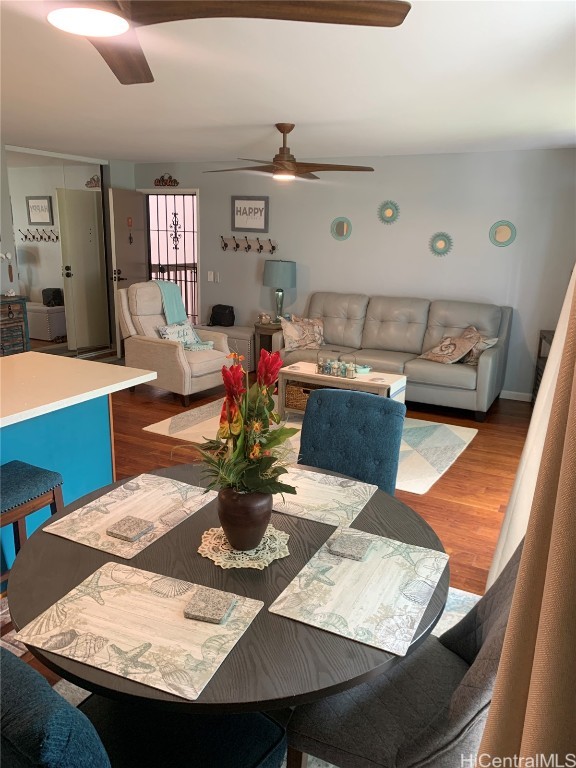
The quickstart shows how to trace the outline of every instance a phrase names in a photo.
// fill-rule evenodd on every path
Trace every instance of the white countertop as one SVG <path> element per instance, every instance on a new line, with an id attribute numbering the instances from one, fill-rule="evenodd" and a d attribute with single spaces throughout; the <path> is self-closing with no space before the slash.
<path id="1" fill-rule="evenodd" d="M 28 352 L 0 358 L 0 426 L 7 426 L 143 383 L 156 379 L 157 373 L 152 371 L 37 352 Z"/>

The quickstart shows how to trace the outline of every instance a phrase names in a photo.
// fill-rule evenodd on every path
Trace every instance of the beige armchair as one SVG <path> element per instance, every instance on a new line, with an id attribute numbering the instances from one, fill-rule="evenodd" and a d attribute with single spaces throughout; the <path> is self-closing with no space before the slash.
<path id="1" fill-rule="evenodd" d="M 223 365 L 229 366 L 232 361 L 226 356 L 230 353 L 226 334 L 197 328 L 198 336 L 204 341 L 214 341 L 213 350 L 187 351 L 180 342 L 161 339 L 156 329 L 166 324 L 160 290 L 154 281 L 134 284 L 118 291 L 118 308 L 121 333 L 124 340 L 125 362 L 127 366 L 157 371 L 158 376 L 153 384 L 182 396 L 182 405 L 188 405 L 192 394 L 222 385 L 221 369 Z"/>

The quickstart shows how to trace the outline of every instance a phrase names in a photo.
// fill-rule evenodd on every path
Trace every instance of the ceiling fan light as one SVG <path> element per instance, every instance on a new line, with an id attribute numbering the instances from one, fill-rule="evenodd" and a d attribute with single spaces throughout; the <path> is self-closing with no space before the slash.
<path id="1" fill-rule="evenodd" d="M 295 179 L 297 177 L 292 173 L 279 171 L 281 172 L 275 172 L 272 176 L 273 179 L 283 181 L 290 181 Z"/>
<path id="2" fill-rule="evenodd" d="M 47 17 L 48 22 L 62 31 L 84 36 L 95 37 L 111 37 L 121 35 L 129 29 L 129 25 L 125 18 L 111 12 L 92 8 L 69 7 L 52 10 Z"/>

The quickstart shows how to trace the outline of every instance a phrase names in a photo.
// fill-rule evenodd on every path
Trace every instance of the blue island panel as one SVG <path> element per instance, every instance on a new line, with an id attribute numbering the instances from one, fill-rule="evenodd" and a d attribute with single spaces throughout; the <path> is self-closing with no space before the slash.
<path id="1" fill-rule="evenodd" d="M 62 486 L 64 501 L 67 504 L 92 491 L 111 483 L 113 478 L 112 440 L 109 411 L 109 400 L 107 395 L 1 428 L 0 434 L 2 463 L 17 459 L 48 469 L 60 472 L 64 481 Z M 1 558 L 2 568 L 11 567 L 14 557 L 12 525 L 1 529 L 2 535 Z M 50 516 L 50 507 L 46 508 L 27 517 L 27 530 L 29 535 Z"/>

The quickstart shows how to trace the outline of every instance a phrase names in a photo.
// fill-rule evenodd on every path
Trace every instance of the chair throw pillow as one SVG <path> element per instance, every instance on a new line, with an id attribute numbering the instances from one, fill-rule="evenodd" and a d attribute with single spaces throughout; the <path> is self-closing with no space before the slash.
<path id="1" fill-rule="evenodd" d="M 285 348 L 289 351 L 300 348 L 313 349 L 319 349 L 323 343 L 323 323 L 321 319 L 316 319 L 302 318 L 292 314 L 292 320 L 281 319 Z"/>
<path id="2" fill-rule="evenodd" d="M 498 338 L 485 338 L 474 326 L 470 326 L 464 330 L 462 337 L 472 339 L 474 340 L 474 345 L 470 351 L 459 361 L 462 363 L 475 366 L 478 366 L 478 361 L 483 351 L 494 346 L 498 342 Z"/>
<path id="3" fill-rule="evenodd" d="M 474 338 L 465 338 L 462 336 L 447 336 L 442 338 L 438 345 L 419 356 L 419 358 L 441 363 L 448 364 L 457 362 L 470 352 L 476 343 Z"/>
<path id="4" fill-rule="evenodd" d="M 213 342 L 203 342 L 200 337 L 188 321 L 181 323 L 175 323 L 170 325 L 156 327 L 161 338 L 181 342 L 185 349 L 191 351 L 199 351 L 213 349 Z"/>

